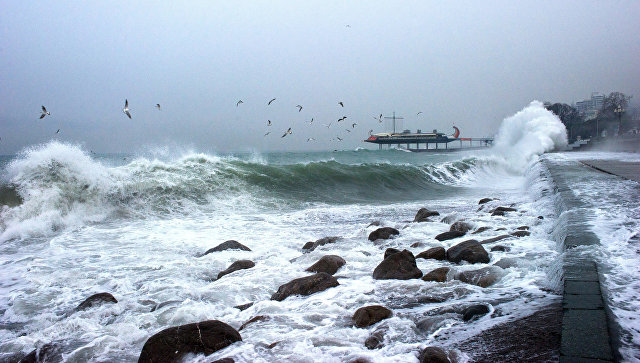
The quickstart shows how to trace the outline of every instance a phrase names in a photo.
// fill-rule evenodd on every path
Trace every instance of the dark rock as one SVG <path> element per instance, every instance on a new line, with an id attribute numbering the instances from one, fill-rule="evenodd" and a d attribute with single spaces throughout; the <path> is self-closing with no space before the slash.
<path id="1" fill-rule="evenodd" d="M 60 348 L 57 344 L 49 343 L 50 344 L 45 344 L 38 348 L 32 351 L 21 359 L 20 358 L 19 363 L 38 363 L 59 362 L 63 362 L 61 351 L 60 353 Z"/>
<path id="2" fill-rule="evenodd" d="M 518 237 L 522 237 L 529 236 L 531 233 L 529 231 L 523 230 L 518 230 L 516 231 L 511 233 L 512 236 Z"/>
<path id="3" fill-rule="evenodd" d="M 539 216 L 537 217 L 539 220 L 543 220 L 545 218 L 543 216 Z"/>
<path id="4" fill-rule="evenodd" d="M 214 252 L 219 252 L 227 250 L 236 250 L 251 251 L 249 248 L 234 240 L 229 240 L 222 243 L 215 247 L 208 250 L 199 257 L 201 257 Z"/>
<path id="5" fill-rule="evenodd" d="M 383 227 L 377 229 L 369 234 L 368 238 L 370 241 L 374 241 L 378 239 L 388 239 L 392 237 L 394 235 L 399 235 L 399 231 L 397 229 L 390 227 Z"/>
<path id="6" fill-rule="evenodd" d="M 305 250 L 305 252 L 310 252 L 316 249 L 317 247 L 333 243 L 334 243 L 341 238 L 340 237 L 335 236 L 331 237 L 326 237 L 319 239 L 314 242 L 308 242 L 303 246 L 303 250 Z"/>
<path id="7" fill-rule="evenodd" d="M 454 223 L 450 226 L 450 231 L 458 231 L 466 234 L 467 232 L 473 228 L 474 227 L 470 224 L 466 222 L 462 221 L 458 221 Z"/>
<path id="8" fill-rule="evenodd" d="M 414 222 L 422 222 L 429 221 L 428 217 L 432 216 L 436 216 L 440 215 L 439 212 L 435 211 L 428 210 L 427 208 L 421 208 L 417 213 L 414 219 Z"/>
<path id="9" fill-rule="evenodd" d="M 401 252 L 400 250 L 393 248 L 387 248 L 385 251 L 383 260 L 384 259 L 385 259 L 389 256 L 393 254 Z"/>
<path id="10" fill-rule="evenodd" d="M 118 302 L 110 293 L 105 292 L 101 293 L 95 294 L 86 299 L 81 303 L 77 306 L 75 310 L 78 311 L 82 310 L 104 303 L 116 303 Z"/>
<path id="11" fill-rule="evenodd" d="M 376 226 L 380 226 L 381 224 L 381 222 L 379 221 L 374 221 L 370 223 L 367 227 Z"/>
<path id="12" fill-rule="evenodd" d="M 508 229 L 504 227 L 499 227 L 501 228 L 496 228 L 495 231 L 504 231 Z"/>
<path id="13" fill-rule="evenodd" d="M 270 320 L 270 317 L 262 315 L 260 315 L 254 317 L 242 324 L 238 330 L 239 331 L 243 330 L 246 327 L 252 323 L 262 321 L 266 321 Z"/>
<path id="14" fill-rule="evenodd" d="M 463 313 L 463 319 L 464 321 L 468 321 L 472 319 L 477 316 L 481 316 L 486 314 L 490 311 L 489 307 L 485 305 L 480 304 L 478 305 L 473 305 L 465 309 Z"/>
<path id="15" fill-rule="evenodd" d="M 481 199 L 478 203 L 479 204 L 484 204 L 493 200 L 495 199 L 492 198 L 485 198 Z"/>
<path id="16" fill-rule="evenodd" d="M 422 276 L 422 272 L 417 267 L 415 258 L 411 252 L 407 250 L 402 250 L 404 251 L 392 254 L 383 260 L 375 269 L 373 273 L 373 278 L 378 280 L 383 279 L 395 279 L 404 280 L 416 278 L 420 278 Z"/>
<path id="17" fill-rule="evenodd" d="M 515 258 L 503 258 L 494 264 L 494 265 L 504 269 L 505 269 L 518 266 L 518 260 Z"/>
<path id="18" fill-rule="evenodd" d="M 446 252 L 448 260 L 452 262 L 458 263 L 464 260 L 470 263 L 488 263 L 490 260 L 489 256 L 487 252 L 478 241 L 474 240 L 468 240 L 451 247 Z"/>
<path id="19" fill-rule="evenodd" d="M 439 221 L 442 223 L 449 224 L 454 223 L 457 219 L 458 221 L 458 215 L 454 213 L 455 214 L 450 214 L 444 217 Z"/>
<path id="20" fill-rule="evenodd" d="M 490 250 L 492 252 L 507 252 L 511 249 L 509 247 L 501 245 L 495 245 L 497 246 L 493 246 Z"/>
<path id="21" fill-rule="evenodd" d="M 450 270 L 450 268 L 446 267 L 441 267 L 433 270 L 428 273 L 422 277 L 422 280 L 426 281 L 439 282 L 446 282 L 447 278 L 447 275 Z"/>
<path id="22" fill-rule="evenodd" d="M 305 244 L 302 248 L 304 250 L 309 250 L 315 247 L 312 246 L 314 246 L 314 242 L 312 241 L 310 241 L 306 243 Z"/>
<path id="23" fill-rule="evenodd" d="M 517 209 L 510 207 L 506 207 L 500 206 L 496 208 L 493 211 L 511 212 L 513 212 L 517 211 Z"/>
<path id="24" fill-rule="evenodd" d="M 374 305 L 360 308 L 354 313 L 353 317 L 356 327 L 361 328 L 369 326 L 374 324 L 382 320 L 389 318 L 392 314 L 391 310 L 379 305 Z"/>
<path id="25" fill-rule="evenodd" d="M 255 266 L 255 262 L 248 260 L 240 260 L 233 262 L 228 268 L 218 274 L 218 279 L 219 279 L 223 276 L 239 270 L 251 268 Z"/>
<path id="26" fill-rule="evenodd" d="M 483 244 L 487 244 L 496 242 L 511 237 L 510 235 L 502 235 L 495 237 L 484 240 L 483 240 L 479 243 Z"/>
<path id="27" fill-rule="evenodd" d="M 416 327 L 419 331 L 425 335 L 429 335 L 433 333 L 438 329 L 445 325 L 447 320 L 451 320 L 457 318 L 457 313 L 453 312 L 444 313 L 446 312 L 441 312 L 434 316 L 427 316 L 423 318 L 416 323 Z"/>
<path id="28" fill-rule="evenodd" d="M 384 344 L 384 336 L 388 330 L 388 326 L 382 325 L 372 333 L 370 335 L 365 341 L 365 346 L 370 350 L 383 348 Z"/>
<path id="29" fill-rule="evenodd" d="M 328 288 L 338 286 L 339 284 L 336 278 L 324 272 L 320 272 L 310 276 L 295 279 L 279 287 L 276 293 L 272 295 L 271 300 L 281 301 L 292 295 L 301 295 L 306 296 L 328 289 Z"/>
<path id="30" fill-rule="evenodd" d="M 464 232 L 456 231 L 447 231 L 449 232 L 444 232 L 439 234 L 434 238 L 438 240 L 443 241 L 448 240 L 460 237 L 465 235 L 465 233 Z"/>
<path id="31" fill-rule="evenodd" d="M 277 346 L 280 342 L 281 341 L 277 341 L 275 342 L 274 342 L 268 345 L 267 346 L 268 349 L 272 349 Z"/>
<path id="32" fill-rule="evenodd" d="M 441 260 L 445 260 L 446 258 L 446 252 L 444 248 L 445 247 L 434 247 L 420 253 L 415 257 L 417 258 L 430 259 Z"/>
<path id="33" fill-rule="evenodd" d="M 485 226 L 481 227 L 478 228 L 478 229 L 471 233 L 474 234 L 478 234 L 491 229 L 491 227 Z"/>
<path id="34" fill-rule="evenodd" d="M 202 354 L 209 355 L 235 342 L 242 340 L 240 334 L 230 326 L 217 320 L 210 320 L 197 323 L 193 323 L 180 326 L 167 328 L 155 334 L 145 342 L 138 360 L 139 363 L 164 362 L 176 362 L 182 359 L 186 354 Z"/>
<path id="35" fill-rule="evenodd" d="M 524 225 L 516 228 L 518 229 L 516 230 L 529 230 L 530 228 L 529 226 Z"/>
<path id="36" fill-rule="evenodd" d="M 466 271 L 460 273 L 455 277 L 460 281 L 482 287 L 487 287 L 492 285 L 498 281 L 502 277 L 504 273 L 502 269 L 498 267 L 494 266 L 490 266 L 478 270 Z"/>
<path id="37" fill-rule="evenodd" d="M 448 357 L 446 352 L 441 348 L 437 347 L 427 347 L 422 350 L 419 356 L 419 363 L 451 363 Z"/>
<path id="38" fill-rule="evenodd" d="M 235 363 L 235 361 L 234 359 L 229 357 L 225 357 L 225 358 L 220 359 L 210 362 L 211 363 Z"/>
<path id="39" fill-rule="evenodd" d="M 495 216 L 504 216 L 507 214 L 503 211 L 498 211 L 496 210 L 490 213 L 492 214 L 490 215 Z"/>
<path id="40" fill-rule="evenodd" d="M 180 300 L 169 300 L 171 301 L 167 301 L 154 305 L 150 311 L 151 312 L 153 312 L 167 306 L 180 303 L 183 302 Z"/>
<path id="41" fill-rule="evenodd" d="M 420 242 L 416 242 L 410 245 L 411 248 L 416 248 L 424 246 L 424 243 Z"/>
<path id="42" fill-rule="evenodd" d="M 335 274 L 339 268 L 346 264 L 346 261 L 342 257 L 335 255 L 325 255 L 313 265 L 306 269 L 306 271 L 313 272 L 324 272 L 330 275 Z"/>
<path id="43" fill-rule="evenodd" d="M 233 307 L 236 308 L 240 310 L 241 311 L 243 311 L 249 308 L 255 304 L 252 302 L 249 303 L 235 306 Z"/>

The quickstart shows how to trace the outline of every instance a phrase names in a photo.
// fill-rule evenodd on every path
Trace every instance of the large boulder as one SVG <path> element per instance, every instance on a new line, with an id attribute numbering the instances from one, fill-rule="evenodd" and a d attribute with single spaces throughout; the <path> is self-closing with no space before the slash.
<path id="1" fill-rule="evenodd" d="M 458 231 L 466 234 L 469 230 L 473 229 L 472 225 L 466 222 L 462 221 L 457 221 L 452 224 L 450 228 L 450 231 Z"/>
<path id="2" fill-rule="evenodd" d="M 251 268 L 255 266 L 255 262 L 248 260 L 239 260 L 234 262 L 228 267 L 228 268 L 220 272 L 219 273 L 217 278 L 219 279 L 223 276 L 239 270 Z"/>
<path id="3" fill-rule="evenodd" d="M 484 204 L 493 200 L 495 199 L 492 198 L 483 198 L 477 203 L 480 204 Z"/>
<path id="4" fill-rule="evenodd" d="M 409 250 L 403 250 L 403 251 L 396 253 L 390 255 L 381 262 L 375 269 L 373 273 L 373 278 L 378 280 L 385 279 L 395 279 L 404 280 L 418 278 L 422 277 L 422 272 L 417 267 L 414 255 Z"/>
<path id="5" fill-rule="evenodd" d="M 427 347 L 422 350 L 419 356 L 419 363 L 451 363 L 446 352 L 442 348 L 438 347 Z"/>
<path id="6" fill-rule="evenodd" d="M 478 316 L 482 316 L 487 314 L 490 310 L 488 306 L 486 305 L 479 304 L 477 305 L 473 305 L 466 308 L 463 312 L 463 320 L 466 321 L 472 320 L 474 318 Z"/>
<path id="7" fill-rule="evenodd" d="M 456 231 L 449 231 L 438 234 L 435 238 L 436 240 L 443 241 L 448 240 L 460 237 L 465 235 L 465 233 L 464 232 Z"/>
<path id="8" fill-rule="evenodd" d="M 491 211 L 491 215 L 494 216 L 503 216 L 507 213 L 505 212 L 512 212 L 517 211 L 517 209 L 509 207 L 506 207 L 500 206 Z"/>
<path id="9" fill-rule="evenodd" d="M 385 251 L 384 255 L 383 260 L 390 256 L 390 255 L 401 252 L 400 250 L 393 248 L 387 248 Z"/>
<path id="10" fill-rule="evenodd" d="M 377 229 L 369 234 L 368 238 L 370 241 L 374 241 L 378 239 L 388 239 L 395 235 L 399 235 L 399 231 L 397 229 L 390 227 L 383 227 Z"/>
<path id="11" fill-rule="evenodd" d="M 517 237 L 525 237 L 530 235 L 531 234 L 529 231 L 525 230 L 518 230 L 513 232 L 512 231 L 511 235 Z"/>
<path id="12" fill-rule="evenodd" d="M 505 257 L 496 262 L 494 265 L 504 269 L 510 268 L 519 266 L 518 265 L 518 260 L 517 258 L 513 258 Z"/>
<path id="13" fill-rule="evenodd" d="M 420 222 L 429 221 L 428 217 L 435 216 L 441 215 L 438 213 L 440 212 L 428 210 L 427 208 L 421 208 L 419 210 L 414 218 L 414 222 Z"/>
<path id="14" fill-rule="evenodd" d="M 388 326 L 381 324 L 382 325 L 373 331 L 365 341 L 365 347 L 371 350 L 376 349 L 382 348 L 384 345 L 384 337 L 388 330 Z"/>
<path id="15" fill-rule="evenodd" d="M 58 362 L 63 362 L 62 353 L 59 345 L 55 343 L 49 343 L 41 346 L 32 351 L 17 362 L 22 363 L 35 363 Z M 17 357 L 15 361 L 11 357 L 7 358 L 7 362 L 13 362 L 17 361 Z"/>
<path id="16" fill-rule="evenodd" d="M 504 275 L 504 271 L 499 267 L 493 266 L 489 266 L 478 270 L 466 271 L 460 272 L 456 277 L 457 280 L 482 287 L 487 287 L 492 285 L 498 281 Z"/>
<path id="17" fill-rule="evenodd" d="M 480 244 L 487 244 L 496 242 L 511 237 L 510 235 L 501 235 L 499 236 L 487 239 L 481 241 Z"/>
<path id="18" fill-rule="evenodd" d="M 477 240 L 467 240 L 451 247 L 447 251 L 447 259 L 452 262 L 458 263 L 464 260 L 470 263 L 488 263 L 490 260 L 488 253 Z"/>
<path id="19" fill-rule="evenodd" d="M 117 303 L 118 301 L 110 293 L 105 292 L 101 293 L 97 293 L 87 298 L 76 307 L 75 310 L 78 311 L 84 310 L 104 303 Z"/>
<path id="20" fill-rule="evenodd" d="M 272 295 L 271 300 L 281 301 L 292 295 L 300 295 L 307 296 L 339 285 L 339 284 L 336 278 L 324 272 L 320 272 L 310 276 L 295 279 L 279 287 L 276 293 Z"/>
<path id="21" fill-rule="evenodd" d="M 325 237 L 317 240 L 313 242 L 308 242 L 301 248 L 306 252 L 310 252 L 314 250 L 318 247 L 323 245 L 328 244 L 334 243 L 340 239 L 340 237 L 336 236 L 333 236 L 329 237 Z"/>
<path id="22" fill-rule="evenodd" d="M 306 269 L 306 271 L 313 272 L 324 272 L 330 275 L 335 274 L 339 268 L 346 264 L 346 261 L 342 257 L 335 255 L 325 255 L 313 265 Z"/>
<path id="23" fill-rule="evenodd" d="M 197 323 L 193 323 L 180 326 L 167 328 L 155 334 L 145 342 L 138 360 L 139 363 L 166 362 L 179 362 L 186 354 L 202 354 L 209 355 L 234 343 L 242 340 L 240 334 L 233 328 L 227 324 L 217 320 L 210 320 Z"/>
<path id="24" fill-rule="evenodd" d="M 222 243 L 215 247 L 208 250 L 199 257 L 201 257 L 214 252 L 219 252 L 227 250 L 235 250 L 252 251 L 249 248 L 234 240 L 229 240 Z"/>
<path id="25" fill-rule="evenodd" d="M 392 314 L 391 310 L 379 305 L 374 305 L 360 308 L 354 313 L 353 317 L 356 327 L 361 328 L 369 326 L 374 324 L 382 320 L 389 318 Z"/>
<path id="26" fill-rule="evenodd" d="M 451 268 L 445 267 L 441 267 L 433 270 L 426 274 L 422 277 L 422 280 L 426 281 L 437 282 L 446 282 L 447 280 L 447 274 L 449 273 L 450 269 Z"/>
<path id="27" fill-rule="evenodd" d="M 473 232 L 471 233 L 474 234 L 478 234 L 491 229 L 492 228 L 487 226 L 484 226 L 480 227 L 476 230 Z"/>
<path id="28" fill-rule="evenodd" d="M 433 247 L 416 255 L 416 258 L 430 259 L 441 260 L 445 260 L 446 258 L 446 252 L 444 248 L 445 247 Z"/>

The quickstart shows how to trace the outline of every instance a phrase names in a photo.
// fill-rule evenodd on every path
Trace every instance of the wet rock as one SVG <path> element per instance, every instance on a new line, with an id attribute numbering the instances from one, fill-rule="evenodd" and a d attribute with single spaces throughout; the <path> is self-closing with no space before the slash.
<path id="1" fill-rule="evenodd" d="M 235 306 L 233 307 L 242 311 L 243 311 L 249 308 L 255 304 L 252 302 L 249 303 Z"/>
<path id="2" fill-rule="evenodd" d="M 492 285 L 499 281 L 504 274 L 503 270 L 499 267 L 494 266 L 490 266 L 476 270 L 460 272 L 456 277 L 456 279 L 461 281 L 467 283 L 482 287 L 487 287 Z"/>
<path id="3" fill-rule="evenodd" d="M 416 242 L 410 245 L 411 248 L 416 248 L 424 246 L 424 243 L 420 242 Z"/>
<path id="4" fill-rule="evenodd" d="M 319 239 L 314 242 L 308 242 L 304 245 L 302 249 L 306 252 L 310 252 L 316 249 L 317 247 L 333 243 L 334 243 L 341 238 L 340 237 L 334 236 L 332 237 L 326 237 Z"/>
<path id="5" fill-rule="evenodd" d="M 219 273 L 217 278 L 219 279 L 225 275 L 226 275 L 239 270 L 251 268 L 255 266 L 255 262 L 248 260 L 239 260 L 234 262 L 227 268 Z"/>
<path id="6" fill-rule="evenodd" d="M 359 308 L 354 314 L 353 317 L 356 327 L 361 328 L 369 326 L 374 324 L 382 320 L 389 318 L 392 314 L 391 310 L 390 310 L 383 306 L 377 305 Z"/>
<path id="7" fill-rule="evenodd" d="M 378 239 L 388 239 L 395 235 L 399 235 L 399 231 L 397 229 L 390 227 L 383 227 L 377 229 L 369 234 L 368 238 L 370 241 L 374 241 Z"/>
<path id="8" fill-rule="evenodd" d="M 480 227 L 476 230 L 473 232 L 471 233 L 474 234 L 478 234 L 491 229 L 492 228 L 487 226 L 484 226 Z"/>
<path id="9" fill-rule="evenodd" d="M 381 224 L 381 222 L 379 221 L 374 221 L 370 223 L 367 227 L 376 226 L 380 226 Z"/>
<path id="10" fill-rule="evenodd" d="M 450 214 L 444 217 L 439 221 L 442 223 L 449 224 L 453 223 L 459 219 L 458 215 L 454 213 L 455 214 Z"/>
<path id="11" fill-rule="evenodd" d="M 497 246 L 493 246 L 490 250 L 492 252 L 506 252 L 510 251 L 510 248 L 506 246 L 500 245 L 495 245 Z"/>
<path id="12" fill-rule="evenodd" d="M 320 272 L 310 276 L 295 279 L 279 287 L 276 293 L 272 295 L 271 300 L 281 301 L 292 295 L 300 295 L 307 296 L 339 285 L 339 284 L 336 278 L 324 272 Z"/>
<path id="13" fill-rule="evenodd" d="M 476 305 L 473 305 L 467 308 L 463 311 L 463 320 L 465 321 L 469 321 L 476 317 L 479 317 L 487 314 L 490 310 L 488 306 L 480 304 Z"/>
<path id="14" fill-rule="evenodd" d="M 373 273 L 373 278 L 378 280 L 385 279 L 395 279 L 404 280 L 416 278 L 420 278 L 422 276 L 422 272 L 417 267 L 415 258 L 411 252 L 407 250 L 403 250 L 402 252 L 395 253 L 390 255 L 381 262 L 375 269 Z"/>
<path id="15" fill-rule="evenodd" d="M 531 233 L 529 231 L 523 230 L 518 230 L 516 231 L 511 233 L 512 236 L 518 237 L 522 237 L 529 236 Z"/>
<path id="16" fill-rule="evenodd" d="M 243 330 L 246 327 L 251 324 L 255 322 L 263 321 L 267 321 L 270 320 L 270 317 L 262 315 L 260 315 L 254 317 L 242 324 L 238 330 L 239 331 Z"/>
<path id="17" fill-rule="evenodd" d="M 235 363 L 235 361 L 234 359 L 229 357 L 225 357 L 211 362 L 209 363 Z"/>
<path id="18" fill-rule="evenodd" d="M 467 232 L 473 228 L 474 227 L 470 224 L 466 222 L 462 221 L 458 221 L 454 223 L 450 226 L 450 231 L 456 231 L 461 232 L 466 234 Z"/>
<path id="19" fill-rule="evenodd" d="M 506 207 L 500 206 L 491 211 L 491 215 L 494 216 L 502 216 L 506 215 L 506 212 L 513 212 L 517 211 L 517 209 L 509 207 Z"/>
<path id="20" fill-rule="evenodd" d="M 465 233 L 464 232 L 456 231 L 447 231 L 449 232 L 445 232 L 438 234 L 435 238 L 436 240 L 443 241 L 452 239 L 460 237 L 465 235 Z"/>
<path id="21" fill-rule="evenodd" d="M 419 356 L 419 363 L 451 363 L 446 352 L 442 348 L 438 347 L 427 347 L 422 350 Z"/>
<path id="22" fill-rule="evenodd" d="M 518 260 L 515 258 L 504 258 L 493 264 L 496 266 L 505 269 L 515 267 L 518 265 Z"/>
<path id="23" fill-rule="evenodd" d="M 37 348 L 19 360 L 19 363 L 36 363 L 59 362 L 63 362 L 62 354 L 58 345 L 53 343 L 49 343 Z"/>
<path id="24" fill-rule="evenodd" d="M 491 216 L 504 216 L 507 214 L 503 211 L 493 211 L 492 213 L 491 211 Z"/>
<path id="25" fill-rule="evenodd" d="M 490 260 L 488 253 L 477 240 L 468 240 L 451 247 L 446 252 L 448 260 L 452 262 L 458 263 L 464 260 L 470 263 L 488 263 Z"/>
<path id="26" fill-rule="evenodd" d="M 499 236 L 483 240 L 479 243 L 483 244 L 487 244 L 496 242 L 511 237 L 510 235 L 501 235 Z"/>
<path id="27" fill-rule="evenodd" d="M 422 333 L 426 335 L 430 335 L 431 334 L 444 325 L 447 319 L 454 319 L 458 317 L 456 313 L 451 312 L 449 313 L 440 313 L 434 316 L 428 316 L 420 320 L 416 324 L 416 328 Z"/>
<path id="28" fill-rule="evenodd" d="M 504 227 L 499 227 L 501 228 L 496 228 L 495 231 L 504 231 L 508 229 Z"/>
<path id="29" fill-rule="evenodd" d="M 376 329 L 365 341 L 365 346 L 370 350 L 383 348 L 384 344 L 384 336 L 388 330 L 388 326 L 382 325 Z"/>
<path id="30" fill-rule="evenodd" d="M 422 280 L 426 281 L 437 282 L 446 282 L 447 280 L 447 274 L 449 273 L 450 269 L 451 268 L 445 267 L 441 267 L 433 270 L 426 274 L 422 277 Z"/>
<path id="31" fill-rule="evenodd" d="M 530 228 L 529 226 L 523 225 L 524 226 L 520 226 L 515 229 L 519 230 L 529 230 Z"/>
<path id="32" fill-rule="evenodd" d="M 202 354 L 209 355 L 228 346 L 233 343 L 242 340 L 240 334 L 229 325 L 217 320 L 210 320 L 197 323 L 193 323 L 180 326 L 167 328 L 153 335 L 145 342 L 138 360 L 139 363 L 163 362 L 176 362 L 182 359 L 186 354 Z"/>
<path id="33" fill-rule="evenodd" d="M 543 216 L 539 216 L 537 217 L 539 220 L 543 220 L 545 218 Z"/>
<path id="34" fill-rule="evenodd" d="M 385 259 L 389 256 L 393 254 L 401 252 L 400 250 L 393 248 L 387 248 L 385 251 L 383 260 L 384 259 Z"/>
<path id="35" fill-rule="evenodd" d="M 219 252 L 227 250 L 235 250 L 252 251 L 249 248 L 234 240 L 229 240 L 222 243 L 215 247 L 208 250 L 199 257 L 201 257 L 214 252 Z"/>
<path id="36" fill-rule="evenodd" d="M 75 308 L 76 311 L 79 311 L 105 303 L 116 303 L 118 302 L 110 293 L 105 292 L 101 293 L 95 294 L 86 299 Z"/>
<path id="37" fill-rule="evenodd" d="M 478 203 L 480 206 L 480 204 L 484 204 L 489 202 L 495 199 L 492 198 L 485 198 L 481 199 Z"/>
<path id="38" fill-rule="evenodd" d="M 338 270 L 341 267 L 347 263 L 342 257 L 335 255 L 325 255 L 319 260 L 311 266 L 305 270 L 311 272 L 324 272 L 330 275 L 334 275 Z"/>
<path id="39" fill-rule="evenodd" d="M 419 210 L 414 218 L 414 222 L 422 222 L 429 221 L 428 217 L 435 216 L 441 215 L 438 213 L 440 212 L 428 210 L 427 208 L 421 208 Z"/>
<path id="40" fill-rule="evenodd" d="M 434 247 L 420 253 L 415 257 L 417 258 L 430 259 L 441 260 L 445 260 L 446 258 L 446 252 L 444 248 L 445 247 Z"/>

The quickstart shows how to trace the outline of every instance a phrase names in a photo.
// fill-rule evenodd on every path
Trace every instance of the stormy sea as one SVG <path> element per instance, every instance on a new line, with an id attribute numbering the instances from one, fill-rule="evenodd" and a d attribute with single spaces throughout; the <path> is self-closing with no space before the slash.
<path id="1" fill-rule="evenodd" d="M 81 362 L 135 362 L 149 337 L 167 328 L 216 319 L 237 330 L 242 339 L 213 352 L 188 354 L 180 358 L 187 362 L 210 362 L 227 357 L 237 362 L 415 362 L 426 347 L 437 347 L 453 361 L 464 362 L 505 358 L 509 354 L 541 361 L 558 359 L 562 282 L 562 220 L 546 163 L 578 163 L 579 153 L 551 152 L 566 145 L 565 127 L 540 104 L 535 102 L 503 121 L 492 148 L 454 153 L 412 153 L 401 150 L 348 150 L 329 152 L 226 153 L 214 154 L 158 148 L 131 155 L 94 154 L 80 145 L 52 141 L 0 159 L 2 209 L 0 213 L 0 361 L 16 362 L 36 349 L 49 355 L 52 361 Z M 577 176 L 575 193 L 595 200 L 590 206 L 592 229 L 603 243 L 592 252 L 608 268 L 604 273 L 613 315 L 618 321 L 622 344 L 618 349 L 624 361 L 639 359 L 640 332 L 634 319 L 640 306 L 638 229 L 640 216 L 637 183 L 605 177 L 593 180 L 586 174 Z M 326 255 L 339 256 L 328 287 L 306 294 L 278 295 L 279 287 L 293 280 L 315 274 L 308 269 Z M 454 260 L 446 251 L 466 240 L 475 240 L 488 258 Z M 389 258 L 402 253 L 414 270 L 379 271 L 386 252 Z M 356 323 L 353 316 L 358 309 L 372 306 L 386 307 L 379 319 Z M 637 159 L 633 154 L 593 153 L 588 158 Z M 395 229 L 386 239 L 370 235 L 384 226 Z M 98 292 L 112 294 L 89 304 L 80 304 Z M 522 343 L 527 327 L 541 333 Z M 237 241 L 233 249 L 213 248 L 229 240 Z M 224 271 L 236 261 L 244 261 L 238 271 Z M 452 239 L 434 237 L 454 230 Z M 512 351 L 520 343 L 523 351 Z"/>

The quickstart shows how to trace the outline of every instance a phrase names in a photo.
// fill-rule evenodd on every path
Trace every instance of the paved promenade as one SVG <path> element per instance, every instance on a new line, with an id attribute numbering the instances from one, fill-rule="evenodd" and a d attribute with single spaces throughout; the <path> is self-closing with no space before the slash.
<path id="1" fill-rule="evenodd" d="M 582 163 L 593 168 L 609 174 L 616 175 L 622 177 L 626 179 L 635 181 L 640 183 L 640 162 L 625 162 L 610 160 L 581 160 Z"/>

